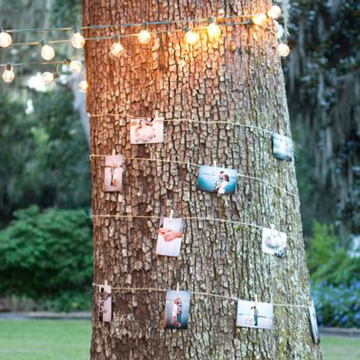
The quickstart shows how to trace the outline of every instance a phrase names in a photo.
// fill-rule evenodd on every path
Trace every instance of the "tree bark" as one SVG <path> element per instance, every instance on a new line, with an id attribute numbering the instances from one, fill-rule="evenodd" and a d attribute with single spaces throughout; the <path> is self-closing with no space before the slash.
<path id="1" fill-rule="evenodd" d="M 166 139 L 164 144 L 130 145 L 128 114 L 141 117 L 154 117 L 156 111 L 166 119 L 190 119 L 204 121 L 229 121 L 258 127 L 291 136 L 281 63 L 276 51 L 277 40 L 272 33 L 260 27 L 239 25 L 223 27 L 221 41 L 210 41 L 204 31 L 200 31 L 202 41 L 194 46 L 186 45 L 183 32 L 156 34 L 149 45 L 141 45 L 135 37 L 120 40 L 127 52 L 119 59 L 111 58 L 109 51 L 112 40 L 88 41 L 85 50 L 88 85 L 87 108 L 90 114 L 123 114 L 119 116 L 90 117 L 91 153 L 110 155 L 113 151 L 126 157 L 168 159 L 201 164 L 237 169 L 242 174 L 264 179 L 292 192 L 295 196 L 257 180 L 239 178 L 236 194 L 221 196 L 197 190 L 198 167 L 174 163 L 153 162 L 138 160 L 126 161 L 122 193 L 103 193 L 104 158 L 92 158 L 92 214 L 128 214 L 149 216 L 167 216 L 172 208 L 175 212 L 174 217 L 207 217 L 233 220 L 267 227 L 274 226 L 288 235 L 288 254 L 283 260 L 261 252 L 261 228 L 211 221 L 186 221 L 181 253 L 178 258 L 158 256 L 154 252 L 160 222 L 155 219 L 122 219 L 94 217 L 94 282 L 102 285 L 106 279 L 111 286 L 128 287 L 176 288 L 178 282 L 181 289 L 206 292 L 252 300 L 257 293 L 258 301 L 306 305 L 309 301 L 309 278 L 306 263 L 294 164 L 277 160 L 272 156 L 270 135 L 260 130 L 220 123 L 166 122 Z M 140 359 L 272 359 L 321 359 L 321 350 L 312 343 L 306 308 L 275 307 L 275 325 L 273 331 L 235 327 L 236 302 L 214 297 L 192 296 L 189 327 L 186 331 L 162 329 L 165 304 L 165 292 L 113 291 L 113 322 L 99 323 L 97 315 L 98 290 L 94 287 L 94 305 L 91 360 Z M 261 13 L 270 8 L 271 2 L 262 0 L 222 1 L 199 0 L 189 2 L 184 0 L 152 1 L 129 0 L 125 1 L 84 0 L 84 26 L 202 18 L 219 15 L 221 9 L 228 15 Z M 119 29 L 93 30 L 86 30 L 87 37 L 112 35 Z M 149 30 L 173 30 L 194 24 L 159 25 Z M 121 28 L 121 34 L 138 32 L 139 28 Z"/>

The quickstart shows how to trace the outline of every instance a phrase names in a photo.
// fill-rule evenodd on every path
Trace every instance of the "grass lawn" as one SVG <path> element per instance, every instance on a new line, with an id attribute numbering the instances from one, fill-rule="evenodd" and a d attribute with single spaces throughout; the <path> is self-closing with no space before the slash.
<path id="1" fill-rule="evenodd" d="M 91 325 L 90 321 L 48 320 L 7 320 L 5 321 L 0 321 L 0 360 L 89 360 L 89 355 L 91 329 Z M 321 335 L 321 343 L 325 360 L 356 360 L 360 359 L 360 338 L 337 337 L 337 336 Z"/>

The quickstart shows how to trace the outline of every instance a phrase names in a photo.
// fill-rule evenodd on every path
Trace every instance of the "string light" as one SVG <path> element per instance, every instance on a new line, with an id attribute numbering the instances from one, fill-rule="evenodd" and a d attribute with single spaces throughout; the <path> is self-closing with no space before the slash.
<path id="1" fill-rule="evenodd" d="M 185 33 L 185 39 L 187 43 L 192 45 L 199 41 L 199 37 L 198 33 L 197 33 L 193 31 L 188 28 L 186 28 L 184 29 Z"/>
<path id="2" fill-rule="evenodd" d="M 83 48 L 85 44 L 85 39 L 81 34 L 78 28 L 76 28 L 74 33 L 71 39 L 71 43 L 74 48 L 79 49 Z"/>
<path id="3" fill-rule="evenodd" d="M 116 57 L 120 57 L 123 53 L 124 52 L 124 48 L 120 42 L 118 41 L 119 37 L 117 36 L 116 36 L 113 38 L 117 41 L 113 43 L 110 50 L 111 54 Z"/>
<path id="4" fill-rule="evenodd" d="M 48 85 L 54 81 L 54 79 L 59 78 L 60 75 L 58 73 L 44 72 L 42 75 L 42 79 L 46 85 Z"/>
<path id="5" fill-rule="evenodd" d="M 281 57 L 285 57 L 289 55 L 290 51 L 290 49 L 288 45 L 281 43 L 278 46 L 278 52 Z"/>
<path id="6" fill-rule="evenodd" d="M 270 10 L 268 11 L 267 15 L 272 18 L 275 19 L 279 18 L 281 15 L 281 9 L 280 7 L 275 5 L 276 6 L 272 6 Z"/>
<path id="7" fill-rule="evenodd" d="M 267 18 L 266 14 L 261 14 L 253 16 L 251 20 L 252 20 L 253 23 L 257 25 L 264 25 L 265 21 L 266 23 Z"/>
<path id="8" fill-rule="evenodd" d="M 11 45 L 12 41 L 12 38 L 10 34 L 6 32 L 1 29 L 0 30 L 0 46 L 5 48 Z"/>
<path id="9" fill-rule="evenodd" d="M 209 24 L 207 28 L 207 30 L 208 34 L 211 39 L 216 39 L 220 37 L 221 33 L 220 27 L 215 23 L 213 18 L 210 18 L 209 20 Z"/>
<path id="10" fill-rule="evenodd" d="M 40 43 L 42 46 L 41 53 L 41 57 L 45 60 L 52 60 L 55 56 L 55 52 L 54 48 L 49 45 L 46 44 L 45 41 L 43 41 Z"/>
<path id="11" fill-rule="evenodd" d="M 8 83 L 12 82 L 15 76 L 14 71 L 13 73 L 13 68 L 11 64 L 8 64 L 6 67 L 6 68 L 2 75 L 3 80 Z"/>
<path id="12" fill-rule="evenodd" d="M 146 22 L 143 26 L 143 28 L 138 35 L 138 39 L 141 44 L 147 44 L 149 43 L 151 39 L 151 35 L 147 29 L 147 25 Z"/>
<path id="13" fill-rule="evenodd" d="M 81 73 L 82 69 L 82 63 L 80 61 L 76 60 L 72 60 L 71 62 L 70 60 L 69 66 L 70 70 L 75 73 Z"/>
<path id="14" fill-rule="evenodd" d="M 84 80 L 80 82 L 79 85 L 79 91 L 83 93 L 86 93 L 88 89 L 88 84 L 86 80 Z"/>

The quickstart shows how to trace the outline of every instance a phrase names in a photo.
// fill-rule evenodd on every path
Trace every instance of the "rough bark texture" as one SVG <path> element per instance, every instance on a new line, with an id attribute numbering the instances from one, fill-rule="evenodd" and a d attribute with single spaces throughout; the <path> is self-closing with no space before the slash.
<path id="1" fill-rule="evenodd" d="M 127 52 L 120 60 L 109 56 L 110 41 L 91 41 L 86 44 L 86 62 L 89 87 L 87 105 L 89 113 L 120 113 L 125 115 L 117 118 L 107 116 L 90 118 L 92 154 L 111 154 L 114 149 L 127 157 L 146 157 L 177 160 L 210 165 L 216 161 L 219 166 L 238 169 L 240 173 L 265 179 L 297 194 L 294 164 L 276 160 L 272 155 L 270 136 L 264 132 L 227 124 L 166 123 L 166 140 L 165 144 L 130 145 L 128 113 L 143 117 L 153 117 L 156 110 L 167 119 L 188 118 L 205 121 L 230 121 L 256 126 L 291 136 L 281 63 L 275 50 L 277 41 L 271 33 L 261 28 L 238 26 L 224 29 L 220 42 L 210 42 L 205 33 L 201 32 L 201 43 L 191 47 L 185 44 L 182 33 L 159 34 L 147 45 L 140 45 L 135 37 L 121 40 Z M 128 220 L 94 218 L 94 251 L 95 283 L 103 283 L 107 279 L 112 286 L 175 288 L 178 282 L 181 289 L 210 292 L 251 301 L 257 293 L 258 301 L 307 305 L 309 298 L 309 278 L 306 265 L 298 196 L 293 196 L 258 181 L 239 178 L 236 194 L 221 196 L 197 190 L 198 167 L 143 161 L 126 161 L 123 194 L 103 193 L 104 158 L 95 158 L 92 162 L 92 205 L 94 214 L 123 214 L 165 216 L 174 208 L 176 217 L 210 217 L 236 220 L 268 227 L 272 224 L 288 235 L 288 255 L 283 260 L 261 252 L 261 229 L 210 221 L 187 221 L 180 258 L 156 256 L 155 249 L 159 220 L 132 219 Z M 275 328 L 271 330 L 235 328 L 236 302 L 217 298 L 193 296 L 188 330 L 174 331 L 162 329 L 166 293 L 113 291 L 113 320 L 110 324 L 97 322 L 96 301 L 94 306 L 91 360 L 120 359 L 278 359 L 321 359 L 321 351 L 311 342 L 307 309 L 275 307 Z M 208 0 L 128 1 L 84 0 L 84 25 L 111 24 L 217 16 L 221 8 L 228 15 L 265 12 L 272 4 L 268 1 L 212 1 Z M 88 30 L 86 36 L 103 36 L 113 34 L 113 30 Z M 177 29 L 177 25 L 161 25 L 156 30 Z M 123 28 L 122 33 L 136 32 L 138 28 Z M 94 302 L 98 294 L 94 288 Z"/>

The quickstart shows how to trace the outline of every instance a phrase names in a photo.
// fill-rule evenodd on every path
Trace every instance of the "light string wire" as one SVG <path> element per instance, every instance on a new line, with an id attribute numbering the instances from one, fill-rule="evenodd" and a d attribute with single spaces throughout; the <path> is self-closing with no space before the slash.
<path id="1" fill-rule="evenodd" d="M 267 133 L 272 135 L 275 132 L 252 125 L 242 124 L 237 122 L 231 121 L 223 121 L 221 120 L 217 121 L 195 120 L 189 118 L 169 119 L 164 119 L 160 117 L 154 117 L 154 120 L 158 119 L 159 121 L 160 119 L 164 122 L 184 122 L 204 124 L 228 124 L 241 127 L 257 130 Z M 129 117 L 133 119 L 144 120 L 149 119 L 149 117 L 137 117 L 133 115 L 126 113 L 122 114 L 112 113 L 108 113 L 94 114 L 88 113 L 89 118 L 104 117 L 119 117 L 123 120 L 125 120 L 124 115 Z"/>
<path id="2" fill-rule="evenodd" d="M 124 160 L 129 160 L 133 161 L 134 160 L 154 162 L 170 163 L 174 163 L 182 165 L 192 166 L 200 168 L 202 166 L 207 166 L 205 165 L 200 165 L 195 163 L 182 161 L 178 160 L 160 159 L 151 158 L 133 157 L 123 157 Z M 283 192 L 285 192 L 292 196 L 296 197 L 296 194 L 280 186 L 279 186 L 261 178 L 248 175 L 243 175 L 245 174 L 238 173 L 237 176 L 245 179 L 254 180 L 258 181 L 267 185 L 275 188 Z M 88 159 L 92 160 L 92 158 L 101 158 L 106 157 L 111 155 L 90 154 Z"/>
<path id="3" fill-rule="evenodd" d="M 147 287 L 111 287 L 112 290 L 125 291 L 133 291 L 131 292 L 137 291 L 160 292 L 166 292 L 170 289 L 166 289 Z M 225 299 L 227 300 L 234 301 L 243 300 L 236 297 L 217 294 L 205 292 L 201 292 L 189 290 L 190 293 L 196 296 L 214 297 L 217 298 Z M 286 303 L 272 303 L 273 306 L 279 307 L 283 307 L 304 308 L 308 308 L 309 305 L 288 304 Z M 104 285 L 93 283 L 93 287 L 100 287 Z"/>

